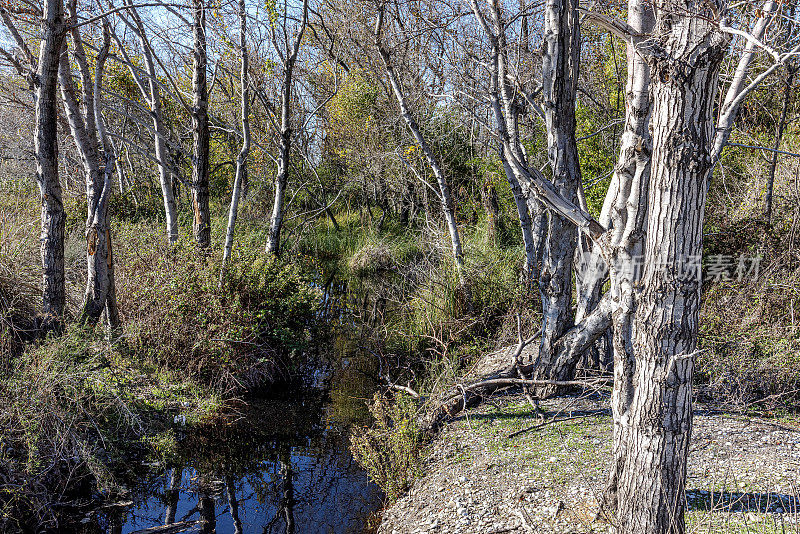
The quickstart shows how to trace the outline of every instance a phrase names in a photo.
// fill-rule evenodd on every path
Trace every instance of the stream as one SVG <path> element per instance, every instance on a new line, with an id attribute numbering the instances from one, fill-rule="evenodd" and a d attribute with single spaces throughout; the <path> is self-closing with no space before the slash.
<path id="1" fill-rule="evenodd" d="M 377 308 L 366 296 L 347 291 L 346 284 L 329 282 L 323 285 L 322 319 L 336 322 L 335 334 L 303 370 L 301 383 L 270 392 L 269 396 L 244 400 L 210 423 L 190 429 L 179 429 L 181 465 L 150 468 L 121 503 L 109 504 L 94 514 L 87 532 L 112 534 L 194 532 L 225 534 L 254 533 L 263 534 L 360 534 L 375 530 L 375 514 L 382 506 L 383 494 L 351 456 L 348 433 L 354 424 L 368 424 L 369 418 L 366 402 L 379 387 L 374 378 L 379 371 L 374 354 L 362 349 L 360 322 Z M 347 301 L 362 310 L 358 315 L 348 312 Z"/>

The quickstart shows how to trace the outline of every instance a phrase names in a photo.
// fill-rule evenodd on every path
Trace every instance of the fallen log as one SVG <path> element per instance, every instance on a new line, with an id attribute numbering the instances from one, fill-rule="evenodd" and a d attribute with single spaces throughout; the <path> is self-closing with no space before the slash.
<path id="1" fill-rule="evenodd" d="M 423 419 L 420 425 L 422 431 L 430 435 L 434 434 L 450 419 L 456 416 L 463 411 L 478 404 L 481 399 L 507 387 L 526 386 L 551 386 L 559 388 L 581 387 L 595 389 L 612 381 L 611 377 L 601 377 L 584 380 L 538 380 L 518 378 L 519 375 L 525 376 L 532 370 L 533 365 L 520 366 L 513 364 L 499 372 L 470 384 L 458 384 L 446 394 L 437 401 L 434 408 Z"/>

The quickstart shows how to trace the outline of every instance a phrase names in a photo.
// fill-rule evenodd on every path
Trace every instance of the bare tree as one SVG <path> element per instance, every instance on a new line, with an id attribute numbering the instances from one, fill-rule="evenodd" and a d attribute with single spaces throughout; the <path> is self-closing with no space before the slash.
<path id="1" fill-rule="evenodd" d="M 113 187 L 113 174 L 115 166 L 115 156 L 113 148 L 108 140 L 101 111 L 102 86 L 105 64 L 110 50 L 111 40 L 108 24 L 103 21 L 103 43 L 95 62 L 94 75 L 91 70 L 79 27 L 73 26 L 71 30 L 74 60 L 78 67 L 81 91 L 80 98 L 72 79 L 72 71 L 68 55 L 61 54 L 59 76 L 62 93 L 71 133 L 83 163 L 86 180 L 87 204 L 86 234 L 87 246 L 87 282 L 80 320 L 93 325 L 98 321 L 104 310 L 110 311 L 107 315 L 112 329 L 120 326 L 115 297 L 112 244 L 108 212 L 108 204 Z M 69 0 L 68 13 L 71 20 L 77 20 L 77 0 Z M 101 157 L 101 140 L 105 157 Z"/>
<path id="2" fill-rule="evenodd" d="M 155 53 L 140 15 L 131 0 L 125 0 L 126 4 L 130 8 L 125 12 L 118 13 L 118 17 L 131 29 L 138 39 L 140 44 L 144 63 L 144 72 L 131 60 L 126 47 L 115 33 L 114 36 L 119 49 L 125 60 L 131 75 L 149 108 L 152 116 L 154 139 L 154 153 L 158 169 L 166 222 L 167 235 L 171 243 L 175 243 L 179 236 L 176 203 L 173 191 L 173 182 L 174 178 L 169 160 L 169 153 L 167 143 L 168 133 L 162 110 L 162 93 L 157 73 Z"/>
<path id="3" fill-rule="evenodd" d="M 192 26 L 193 40 L 193 66 L 192 89 L 193 100 L 192 106 L 193 156 L 192 174 L 193 232 L 197 245 L 203 249 L 210 246 L 209 174 L 210 142 L 210 134 L 208 113 L 209 95 L 207 79 L 206 4 L 206 0 L 192 0 L 193 22 Z"/>
<path id="4" fill-rule="evenodd" d="M 35 132 L 34 143 L 37 166 L 36 178 L 41 200 L 41 252 L 43 275 L 43 289 L 42 312 L 47 322 L 57 321 L 63 316 L 66 298 L 64 262 L 64 248 L 65 216 L 58 167 L 57 100 L 59 63 L 66 35 L 63 0 L 47 0 L 42 14 L 42 31 L 38 60 L 32 53 L 4 5 L 0 5 L 0 16 L 19 50 L 19 55 L 3 50 L 0 53 L 14 65 L 18 73 L 26 77 L 34 94 L 35 104 Z"/>
<path id="5" fill-rule="evenodd" d="M 251 143 L 250 114 L 249 67 L 249 56 L 247 44 L 247 14 L 245 0 L 239 0 L 240 39 L 239 44 L 241 67 L 240 81 L 241 87 L 241 106 L 242 144 L 236 163 L 236 170 L 229 212 L 224 252 L 222 264 L 222 275 L 224 275 L 225 267 L 230 258 L 232 249 L 239 202 L 243 184 L 246 180 L 247 172 L 247 162 Z"/>
<path id="6" fill-rule="evenodd" d="M 423 135 L 421 130 L 408 105 L 401 82 L 394 67 L 389 49 L 385 43 L 383 34 L 386 8 L 386 4 L 379 0 L 378 13 L 374 33 L 375 44 L 378 49 L 393 93 L 399 104 L 400 114 L 416 141 L 437 181 L 438 187 L 438 196 L 440 201 L 450 237 L 453 257 L 460 284 L 464 286 L 464 256 L 456 220 L 452 196 L 445 174 L 436 156 Z"/>
<path id="7" fill-rule="evenodd" d="M 304 33 L 308 24 L 308 0 L 302 0 L 301 17 L 294 30 L 295 36 L 289 37 L 290 26 L 289 22 L 292 18 L 287 5 L 281 19 L 280 24 L 273 24 L 270 33 L 274 51 L 279 58 L 282 69 L 282 81 L 280 93 L 280 123 L 278 129 L 279 140 L 278 145 L 278 166 L 275 182 L 274 200 L 269 233 L 266 249 L 268 253 L 277 255 L 280 250 L 280 239 L 284 218 L 284 199 L 288 181 L 292 140 L 292 96 L 294 72 Z M 278 35 L 279 30 L 282 35 Z"/>
<path id="8" fill-rule="evenodd" d="M 702 228 L 706 194 L 713 169 L 728 138 L 740 102 L 761 80 L 764 73 L 745 86 L 754 50 L 749 44 L 745 47 L 718 118 L 714 116 L 719 70 L 732 33 L 743 34 L 748 43 L 758 42 L 776 5 L 767 1 L 752 31 L 731 31 L 727 24 L 728 5 L 720 1 L 711 12 L 707 3 L 666 0 L 654 3 L 655 23 L 647 2 L 631 2 L 628 23 L 590 14 L 593 20 L 628 41 L 629 67 L 627 117 L 618 170 L 607 199 L 614 228 L 610 236 L 611 290 L 619 301 L 615 318 L 614 463 L 603 505 L 620 533 L 683 533 L 684 521 L 686 461 L 691 427 L 693 360 L 696 354 L 701 281 L 699 263 L 702 251 Z M 789 56 L 775 52 L 776 65 L 782 65 Z M 643 98 L 649 86 L 649 105 Z M 649 132 L 644 128 L 649 118 Z"/>

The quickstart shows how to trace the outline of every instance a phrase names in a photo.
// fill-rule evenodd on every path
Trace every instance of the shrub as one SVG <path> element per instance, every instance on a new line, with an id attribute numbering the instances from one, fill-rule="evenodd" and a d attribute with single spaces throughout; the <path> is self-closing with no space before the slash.
<path id="1" fill-rule="evenodd" d="M 800 303 L 800 267 L 785 254 L 779 254 L 766 262 L 760 276 L 756 279 L 715 283 L 708 288 L 701 312 L 701 344 L 705 351 L 698 357 L 698 376 L 707 397 L 744 406 L 757 402 L 760 406 L 768 408 L 796 403 L 800 396 L 800 333 L 796 325 L 797 320 L 795 307 Z"/>
<path id="2" fill-rule="evenodd" d="M 376 393 L 370 406 L 370 411 L 375 421 L 371 428 L 354 430 L 350 435 L 351 450 L 356 460 L 366 471 L 369 476 L 384 492 L 389 503 L 394 502 L 409 488 L 415 478 L 421 475 L 420 449 L 421 443 L 421 435 L 416 419 L 416 403 L 408 396 L 400 395 L 391 400 Z"/>
<path id="3" fill-rule="evenodd" d="M 114 377 L 109 372 L 104 341 L 80 330 L 70 330 L 58 339 L 53 338 L 30 348 L 15 360 L 13 376 L 0 386 L 0 427 L 3 431 L 1 476 L 5 480 L 0 496 L 4 517 L 0 518 L 0 526 L 26 529 L 25 521 L 32 521 L 26 528 L 35 528 L 40 524 L 48 525 L 54 518 L 50 503 L 62 500 L 61 494 L 67 489 L 74 490 L 88 484 L 104 491 L 116 486 L 110 465 L 124 466 L 129 449 L 120 444 L 138 440 L 142 427 L 142 420 L 114 384 Z"/>
<path id="4" fill-rule="evenodd" d="M 315 327 L 314 319 L 321 296 L 297 266 L 254 251 L 243 251 L 233 258 L 220 282 L 220 265 L 218 261 L 201 255 L 191 245 L 171 250 L 157 251 L 141 259 L 146 265 L 125 264 L 127 274 L 118 293 L 124 295 L 123 318 L 130 350 L 174 369 L 180 369 L 220 391 L 246 391 L 275 378 L 280 364 L 285 364 L 288 357 L 304 349 L 310 340 Z"/>

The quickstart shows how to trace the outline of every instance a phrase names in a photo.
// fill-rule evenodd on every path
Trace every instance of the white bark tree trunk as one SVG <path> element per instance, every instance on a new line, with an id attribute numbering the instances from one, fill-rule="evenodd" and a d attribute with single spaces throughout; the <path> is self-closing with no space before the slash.
<path id="1" fill-rule="evenodd" d="M 635 290 L 641 278 L 640 260 L 644 250 L 652 149 L 652 140 L 649 129 L 651 107 L 649 91 L 650 87 L 650 68 L 647 62 L 635 49 L 633 43 L 627 45 L 627 65 L 625 125 L 620 144 L 620 154 L 603 210 L 610 225 L 610 295 L 619 304 L 613 319 L 614 387 L 611 404 L 615 422 L 613 449 L 616 463 L 625 458 L 627 442 L 621 425 L 622 417 L 632 400 L 635 357 L 632 342 L 633 333 L 632 329 L 636 306 Z M 628 24 L 639 33 L 650 34 L 655 22 L 651 4 L 645 0 L 631 0 L 628 5 Z M 601 504 L 603 510 L 615 511 L 617 502 L 617 483 L 623 464 L 617 463 L 612 466 L 606 491 Z M 599 259 L 599 253 L 594 249 L 593 256 Z"/>
<path id="2" fill-rule="evenodd" d="M 631 387 L 625 407 L 620 402 L 615 408 L 615 429 L 625 441 L 625 446 L 615 451 L 615 461 L 622 466 L 617 483 L 616 511 L 613 515 L 616 532 L 627 534 L 684 533 L 686 462 L 691 429 L 693 360 L 697 344 L 701 280 L 697 263 L 702 253 L 702 231 L 707 185 L 712 164 L 714 133 L 713 107 L 720 65 L 726 48 L 726 41 L 716 29 L 707 3 L 690 0 L 663 0 L 658 2 L 654 39 L 662 50 L 650 59 L 652 77 L 651 92 L 653 105 L 651 123 L 653 147 L 641 292 L 637 297 L 632 342 L 635 351 Z"/>
<path id="3" fill-rule="evenodd" d="M 281 96 L 281 111 L 278 154 L 278 167 L 275 179 L 275 187 L 274 200 L 269 233 L 266 248 L 266 253 L 278 255 L 280 251 L 280 238 L 284 217 L 284 199 L 289 176 L 292 137 L 293 133 L 291 127 L 291 101 L 294 70 L 304 33 L 308 23 L 308 0 L 303 0 L 302 11 L 302 19 L 297 30 L 297 35 L 292 43 L 287 42 L 287 47 L 284 60 L 283 81 Z M 274 47 L 278 47 L 277 41 Z"/>
<path id="4" fill-rule="evenodd" d="M 393 92 L 399 104 L 401 116 L 411 132 L 422 152 L 437 181 L 442 209 L 448 229 L 454 262 L 459 282 L 463 287 L 465 283 L 464 272 L 464 256 L 456 220 L 453 200 L 447 180 L 439 162 L 423 135 L 409 107 L 401 84 L 392 63 L 390 54 L 382 40 L 382 30 L 385 13 L 383 6 L 378 15 L 375 32 L 375 42 L 380 54 Z"/>
<path id="5" fill-rule="evenodd" d="M 94 78 L 86 55 L 79 27 L 72 28 L 73 56 L 78 67 L 81 85 L 81 97 L 79 102 L 68 55 L 61 54 L 59 75 L 62 93 L 71 132 L 85 169 L 87 204 L 86 235 L 87 275 L 85 295 L 79 321 L 95 325 L 104 311 L 108 308 L 110 325 L 116 329 L 119 318 L 115 301 L 109 303 L 109 297 L 115 298 L 116 294 L 112 289 L 114 279 L 110 227 L 108 215 L 108 201 L 113 186 L 114 156 L 109 143 L 105 143 L 105 164 L 101 166 L 100 137 L 106 142 L 102 114 L 100 116 L 102 79 L 110 45 L 110 34 L 106 25 L 104 29 L 103 45 L 96 59 Z M 76 0 L 70 0 L 68 13 L 74 21 L 76 14 Z"/>
<path id="6" fill-rule="evenodd" d="M 239 5 L 240 29 L 240 49 L 241 71 L 240 75 L 241 93 L 241 117 L 243 141 L 236 163 L 236 170 L 228 219 L 225 244 L 222 263 L 221 276 L 224 276 L 225 268 L 230 258 L 233 245 L 234 236 L 242 185 L 245 181 L 248 169 L 247 164 L 251 142 L 250 119 L 250 98 L 248 73 L 249 69 L 249 55 L 247 45 L 247 14 L 245 0 L 240 0 Z"/>
<path id="7" fill-rule="evenodd" d="M 43 273 L 43 291 L 42 312 L 46 321 L 57 321 L 63 316 L 66 298 L 64 260 L 64 248 L 65 216 L 58 170 L 57 99 L 59 63 L 64 44 L 66 28 L 64 19 L 63 0 L 47 0 L 42 25 L 43 32 L 34 80 L 35 94 L 35 135 L 34 142 L 37 166 L 36 178 L 41 200 L 41 253 Z"/>
<path id="8" fill-rule="evenodd" d="M 135 9 L 129 9 L 128 13 L 132 23 L 124 16 L 120 17 L 137 37 L 142 48 L 142 54 L 146 79 L 142 77 L 135 64 L 128 56 L 124 45 L 118 40 L 119 48 L 127 62 L 129 70 L 152 114 L 154 137 L 154 149 L 159 175 L 159 181 L 161 190 L 166 221 L 166 230 L 169 241 L 173 244 L 177 242 L 179 235 L 176 201 L 173 191 L 173 177 L 169 160 L 169 152 L 167 146 L 167 129 L 164 122 L 162 108 L 162 97 L 152 48 L 147 36 L 145 28 L 138 13 Z M 133 0 L 126 0 L 126 5 L 133 6 Z"/>
<path id="9" fill-rule="evenodd" d="M 545 50 L 543 56 L 543 90 L 545 121 L 547 129 L 548 155 L 553 174 L 553 184 L 560 195 L 574 204 L 578 204 L 578 191 L 581 186 L 581 176 L 575 136 L 575 107 L 580 48 L 580 32 L 576 2 L 572 0 L 547 0 L 545 8 Z M 572 222 L 554 212 L 548 216 L 548 227 L 543 249 L 539 284 L 543 316 L 541 344 L 533 377 L 537 379 L 552 379 L 556 376 L 567 378 L 575 371 L 571 361 L 562 362 L 572 368 L 558 368 L 555 343 L 573 325 L 574 319 L 572 308 L 572 266 L 576 250 L 578 234 Z"/>

